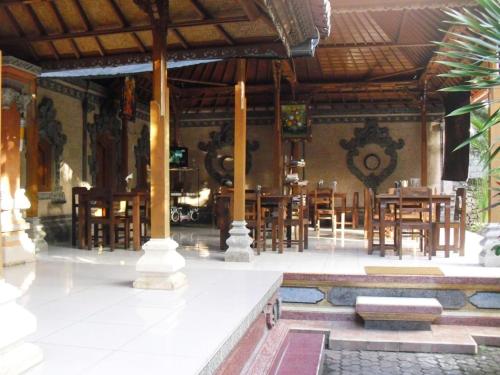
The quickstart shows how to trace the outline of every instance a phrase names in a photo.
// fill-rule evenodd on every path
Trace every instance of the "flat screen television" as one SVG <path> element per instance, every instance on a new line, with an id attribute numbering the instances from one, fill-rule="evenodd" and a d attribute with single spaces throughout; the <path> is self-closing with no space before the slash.
<path id="1" fill-rule="evenodd" d="M 185 147 L 171 147 L 170 150 L 170 167 L 175 168 L 184 168 L 188 167 L 188 149 Z"/>

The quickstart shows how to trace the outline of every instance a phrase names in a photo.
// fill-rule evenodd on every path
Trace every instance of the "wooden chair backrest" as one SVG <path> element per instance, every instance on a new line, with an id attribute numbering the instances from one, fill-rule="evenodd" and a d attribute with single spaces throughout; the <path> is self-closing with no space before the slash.
<path id="1" fill-rule="evenodd" d="M 401 223 L 404 214 L 425 213 L 429 214 L 429 218 L 432 218 L 432 189 L 425 187 L 410 187 L 406 188 L 401 188 L 397 189 L 397 194 L 399 198 L 398 204 L 396 206 L 396 212 L 398 215 L 398 219 Z M 421 204 L 416 204 L 410 200 L 412 198 L 419 198 Z"/>
<path id="2" fill-rule="evenodd" d="M 357 192 L 355 192 L 353 193 L 352 208 L 358 208 L 359 206 L 359 193 Z"/>
<path id="3" fill-rule="evenodd" d="M 465 220 L 466 212 L 466 189 L 464 188 L 457 188 L 455 196 L 455 200 L 453 216 L 453 220 L 456 221 L 460 221 Z"/>
<path id="4" fill-rule="evenodd" d="M 73 209 L 76 209 L 80 203 L 79 199 L 80 199 L 81 194 L 86 194 L 89 190 L 85 187 L 73 187 L 72 190 L 72 205 Z"/>
<path id="5" fill-rule="evenodd" d="M 372 189 L 370 188 L 365 188 L 364 191 L 364 201 L 365 219 L 368 218 L 372 218 L 373 216 L 375 202 L 374 201 L 374 194 Z"/>

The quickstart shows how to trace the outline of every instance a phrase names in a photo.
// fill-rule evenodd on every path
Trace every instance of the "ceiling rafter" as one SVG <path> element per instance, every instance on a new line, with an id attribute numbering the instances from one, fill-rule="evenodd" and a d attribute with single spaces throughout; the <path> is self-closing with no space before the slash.
<path id="1" fill-rule="evenodd" d="M 26 38 L 12 38 L 8 41 L 14 43 L 26 39 L 32 42 L 66 39 L 70 38 L 91 37 L 96 37 L 104 35 L 114 35 L 134 32 L 151 31 L 152 27 L 149 25 L 138 25 L 120 28 L 100 29 L 89 29 L 85 31 L 72 32 L 65 34 L 46 35 L 34 36 L 26 36 Z M 191 20 L 175 22 L 169 24 L 169 27 L 174 28 L 186 28 L 200 26 L 216 25 L 230 23 L 248 22 L 247 16 L 236 16 L 234 17 L 227 17 L 214 19 L 196 20 Z M 77 0 L 73 0 L 76 4 Z"/>
<path id="2" fill-rule="evenodd" d="M 4 7 L 3 9 L 4 9 L 6 15 L 14 29 L 18 37 L 25 37 L 26 34 L 8 7 Z M 39 60 L 39 57 L 34 48 L 29 41 L 24 41 L 24 44 L 27 46 L 35 60 Z"/>
<path id="3" fill-rule="evenodd" d="M 83 7 L 80 2 L 80 0 L 73 0 L 73 2 L 77 9 L 80 17 L 83 22 L 85 26 L 86 30 L 92 32 L 93 28 L 91 23 Z M 96 45 L 97 43 L 98 50 L 101 56 L 105 56 L 105 49 L 102 44 L 98 36 L 95 36 L 94 41 L 95 39 Z"/>
<path id="4" fill-rule="evenodd" d="M 188 49 L 191 47 L 179 30 L 174 28 L 175 29 L 168 30 L 171 31 L 173 33 L 180 42 L 180 44 L 184 47 L 182 48 Z"/>
<path id="5" fill-rule="evenodd" d="M 28 13 L 35 25 L 39 34 L 42 35 L 47 35 L 45 28 L 38 17 L 33 9 L 31 4 L 29 3 L 23 3 L 23 7 Z M 51 41 L 50 40 L 48 44 L 55 58 L 58 60 L 60 59 L 60 56 L 53 42 Z"/>
<path id="6" fill-rule="evenodd" d="M 54 14 L 60 26 L 61 30 L 65 33 L 69 31 L 68 27 L 61 14 L 56 4 L 52 2 L 48 2 L 50 8 Z M 81 52 L 78 47 L 74 39 L 69 39 L 69 42 L 72 49 L 76 58 L 79 59 L 81 56 Z"/>
<path id="7" fill-rule="evenodd" d="M 196 11 L 200 16 L 201 18 L 205 20 L 209 19 L 213 19 L 212 18 L 210 14 L 198 0 L 191 0 L 190 2 L 194 7 Z M 229 45 L 233 45 L 236 43 L 233 39 L 229 34 L 224 28 L 224 27 L 218 24 L 214 25 L 215 28 L 223 38 Z"/>
<path id="8" fill-rule="evenodd" d="M 129 27 L 130 25 L 129 21 L 127 20 L 125 16 L 116 2 L 116 0 L 108 0 L 108 1 L 112 8 L 114 13 L 118 18 L 120 22 L 122 27 Z M 131 32 L 130 34 L 135 43 L 140 51 L 144 53 L 146 49 L 144 45 L 138 36 L 135 32 Z"/>

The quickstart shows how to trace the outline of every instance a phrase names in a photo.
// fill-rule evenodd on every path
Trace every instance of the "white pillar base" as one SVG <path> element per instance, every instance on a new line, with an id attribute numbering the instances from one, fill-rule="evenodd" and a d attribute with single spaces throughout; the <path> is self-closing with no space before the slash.
<path id="1" fill-rule="evenodd" d="M 225 261 L 232 262 L 252 262 L 254 255 L 253 249 L 250 247 L 253 241 L 249 234 L 249 230 L 246 226 L 246 221 L 233 221 L 231 230 L 229 231 L 230 237 L 226 241 L 228 248 L 225 254 Z"/>
<path id="2" fill-rule="evenodd" d="M 187 278 L 180 270 L 185 267 L 185 260 L 176 250 L 178 244 L 171 238 L 164 239 L 151 239 L 142 246 L 145 253 L 139 260 L 135 268 L 140 275 L 133 283 L 134 288 L 147 289 L 161 289 L 170 290 L 179 288 L 187 284 Z"/>
<path id="3" fill-rule="evenodd" d="M 48 251 L 48 244 L 45 239 L 46 233 L 43 228 L 43 226 L 40 222 L 40 217 L 30 217 L 25 220 L 30 224 L 30 229 L 26 231 L 28 235 L 32 240 L 35 246 L 35 254 L 43 251 Z"/>
<path id="4" fill-rule="evenodd" d="M 493 250 L 495 246 L 500 244 L 500 223 L 490 223 L 479 233 L 483 236 L 483 240 L 481 240 L 480 245 L 482 246 L 482 250 L 479 255 L 479 264 L 486 267 L 500 267 L 500 256 L 495 254 Z"/>
<path id="5" fill-rule="evenodd" d="M 0 375 L 16 375 L 21 373 L 36 365 L 43 360 L 43 354 L 40 348 L 35 345 L 23 342 L 25 338 L 36 331 L 36 320 L 35 316 L 16 303 L 16 299 L 21 295 L 21 291 L 17 288 L 1 280 L 0 286 Z"/>

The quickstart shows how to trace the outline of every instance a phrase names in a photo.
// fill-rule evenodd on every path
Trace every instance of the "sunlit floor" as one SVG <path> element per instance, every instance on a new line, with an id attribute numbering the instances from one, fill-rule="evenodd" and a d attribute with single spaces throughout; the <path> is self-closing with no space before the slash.
<path id="1" fill-rule="evenodd" d="M 173 237 L 179 244 L 179 251 L 187 260 L 190 267 L 201 268 L 264 270 L 287 272 L 342 274 L 365 274 L 364 266 L 438 266 L 446 276 L 470 276 L 499 277 L 500 268 L 485 268 L 478 265 L 478 255 L 481 249 L 479 243 L 481 236 L 467 231 L 465 257 L 460 257 L 457 253 L 453 253 L 446 259 L 442 250 L 430 261 L 418 249 L 417 241 L 407 241 L 404 245 L 404 256 L 402 261 L 390 249 L 384 258 L 377 251 L 371 255 L 367 254 L 366 245 L 362 230 L 346 230 L 343 237 L 339 230 L 335 239 L 329 229 L 322 229 L 320 237 L 311 229 L 309 249 L 299 254 L 296 246 L 286 249 L 283 254 L 271 251 L 269 242 L 268 250 L 255 257 L 253 263 L 224 263 L 224 253 L 219 250 L 219 231 L 210 227 L 185 227 L 173 227 Z M 105 249 L 101 252 L 81 250 L 64 247 L 51 246 L 48 253 L 38 254 L 40 258 L 48 257 L 52 260 L 64 260 L 93 263 L 120 264 L 134 265 L 142 252 L 118 250 L 112 253 Z"/>
<path id="2" fill-rule="evenodd" d="M 268 251 L 256 257 L 252 263 L 227 263 L 223 261 L 223 253 L 218 250 L 218 231 L 208 227 L 175 227 L 172 235 L 180 245 L 179 250 L 187 260 L 186 273 L 189 285 L 177 291 L 147 291 L 134 289 L 130 286 L 136 275 L 135 264 L 143 252 L 118 249 L 113 252 L 93 250 L 89 251 L 60 246 L 50 246 L 48 251 L 39 253 L 37 263 L 7 268 L 5 272 L 5 280 L 26 292 L 19 302 L 36 315 L 39 327 L 37 332 L 28 339 L 44 349 L 45 362 L 30 371 L 28 375 L 89 374 L 196 374 L 214 364 L 210 361 L 235 332 L 242 331 L 280 284 L 282 272 L 294 272 L 362 274 L 366 265 L 438 265 L 446 275 L 499 277 L 500 268 L 485 268 L 478 266 L 478 236 L 469 233 L 465 258 L 454 254 L 448 259 L 441 252 L 430 261 L 420 254 L 413 243 L 408 243 L 403 261 L 390 252 L 383 258 L 376 253 L 370 256 L 366 252 L 362 231 L 348 231 L 334 240 L 327 229 L 319 237 L 311 230 L 310 248 L 300 254 L 295 246 L 286 250 L 284 254 Z"/>

